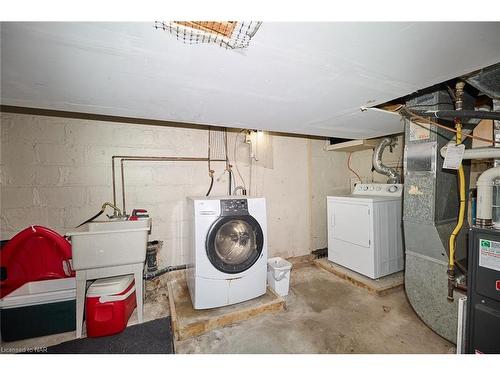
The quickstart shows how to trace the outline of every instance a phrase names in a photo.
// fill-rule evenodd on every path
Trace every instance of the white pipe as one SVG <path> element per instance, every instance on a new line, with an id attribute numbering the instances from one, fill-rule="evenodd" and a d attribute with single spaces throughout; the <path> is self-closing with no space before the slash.
<path id="1" fill-rule="evenodd" d="M 500 147 L 482 147 L 478 148 L 465 149 L 464 153 L 463 160 L 477 159 L 481 159 L 500 158 Z M 447 146 L 441 147 L 440 153 L 443 158 L 445 157 L 446 153 Z"/>
<path id="2" fill-rule="evenodd" d="M 494 167 L 483 172 L 480 176 L 477 181 L 477 210 L 476 217 L 484 223 L 491 223 L 492 217 L 493 191 L 494 181 L 498 178 L 500 178 L 500 167 Z"/>

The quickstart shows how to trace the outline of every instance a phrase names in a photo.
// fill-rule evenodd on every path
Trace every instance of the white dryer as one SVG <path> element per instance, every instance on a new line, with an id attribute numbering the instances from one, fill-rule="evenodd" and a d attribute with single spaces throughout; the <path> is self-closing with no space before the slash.
<path id="1" fill-rule="evenodd" d="M 402 236 L 402 184 L 357 184 L 352 194 L 339 196 L 327 196 L 328 228 L 328 260 L 374 279 L 403 270 L 404 266 L 404 260 Z"/>
<path id="2" fill-rule="evenodd" d="M 194 309 L 202 309 L 218 307 L 237 303 L 257 297 L 266 293 L 267 262 L 266 217 L 266 203 L 264 198 L 226 196 L 228 197 L 189 197 L 188 202 L 191 234 L 189 235 L 187 281 Z"/>

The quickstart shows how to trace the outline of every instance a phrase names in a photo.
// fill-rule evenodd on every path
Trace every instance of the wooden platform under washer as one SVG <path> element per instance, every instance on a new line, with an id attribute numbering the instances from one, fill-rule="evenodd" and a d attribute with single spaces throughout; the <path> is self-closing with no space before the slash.
<path id="1" fill-rule="evenodd" d="M 321 259 L 317 259 L 313 261 L 316 265 L 335 275 L 344 279 L 355 285 L 366 289 L 372 293 L 379 295 L 384 295 L 403 288 L 404 286 L 404 272 L 399 272 L 377 279 L 372 279 L 356 272 L 329 261 L 326 257 Z"/>
<path id="2" fill-rule="evenodd" d="M 195 310 L 192 305 L 185 277 L 179 274 L 175 277 L 171 278 L 167 285 L 168 287 L 172 326 L 174 333 L 174 338 L 178 341 L 201 335 L 211 330 L 232 324 L 239 321 L 243 321 L 265 313 L 279 312 L 285 309 L 285 300 L 268 289 L 265 295 L 248 301 L 233 305 L 218 308 L 202 310 Z"/>

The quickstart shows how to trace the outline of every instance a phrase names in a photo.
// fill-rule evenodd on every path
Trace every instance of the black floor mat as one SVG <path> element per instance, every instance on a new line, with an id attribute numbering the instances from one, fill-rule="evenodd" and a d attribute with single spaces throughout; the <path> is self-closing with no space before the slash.
<path id="1" fill-rule="evenodd" d="M 116 335 L 96 338 L 87 338 L 74 340 L 48 347 L 47 354 L 174 354 L 170 316 L 168 317 L 128 327 L 121 333 Z"/>

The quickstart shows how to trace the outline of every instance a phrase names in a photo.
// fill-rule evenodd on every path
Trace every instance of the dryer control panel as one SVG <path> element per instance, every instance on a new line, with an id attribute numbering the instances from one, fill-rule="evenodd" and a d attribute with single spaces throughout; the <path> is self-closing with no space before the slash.
<path id="1" fill-rule="evenodd" d="M 248 215 L 248 203 L 246 199 L 225 199 L 221 201 L 221 216 L 244 215 Z"/>
<path id="2" fill-rule="evenodd" d="M 385 196 L 395 196 L 399 197 L 402 196 L 403 184 L 391 184 L 374 183 L 370 184 L 358 184 L 356 185 L 352 194 L 355 195 L 364 195 Z"/>

